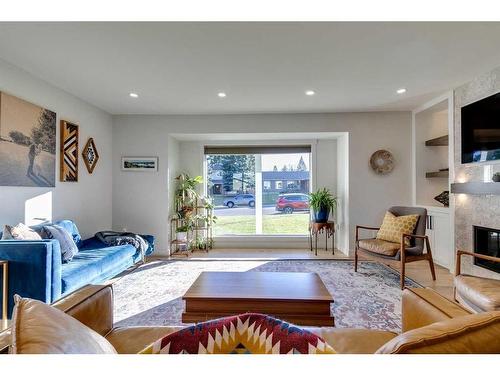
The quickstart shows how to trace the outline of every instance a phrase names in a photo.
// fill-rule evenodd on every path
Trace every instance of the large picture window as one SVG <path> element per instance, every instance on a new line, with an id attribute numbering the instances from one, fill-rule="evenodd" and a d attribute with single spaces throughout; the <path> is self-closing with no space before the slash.
<path id="1" fill-rule="evenodd" d="M 309 206 L 308 195 L 310 191 L 311 172 L 310 163 L 310 146 L 271 146 L 247 147 L 205 147 L 207 192 L 214 200 L 217 221 L 214 227 L 215 235 L 306 235 L 308 231 L 309 215 Z"/>

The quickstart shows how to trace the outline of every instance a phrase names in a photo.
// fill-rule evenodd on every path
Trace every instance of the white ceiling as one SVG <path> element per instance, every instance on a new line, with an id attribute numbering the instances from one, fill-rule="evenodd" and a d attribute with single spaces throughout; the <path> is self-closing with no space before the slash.
<path id="1" fill-rule="evenodd" d="M 113 114 L 186 114 L 211 113 L 319 112 L 390 110 L 411 110 L 427 100 L 480 74 L 500 65 L 500 23 L 109 23 L 0 23 L 0 58 L 5 60 Z M 306 89 L 313 89 L 318 93 L 311 97 L 304 95 Z M 401 87 L 407 88 L 407 94 L 398 95 L 394 92 Z M 128 92 L 139 92 L 139 99 L 129 98 Z M 217 96 L 218 91 L 226 91 L 227 97 L 222 99 Z"/>

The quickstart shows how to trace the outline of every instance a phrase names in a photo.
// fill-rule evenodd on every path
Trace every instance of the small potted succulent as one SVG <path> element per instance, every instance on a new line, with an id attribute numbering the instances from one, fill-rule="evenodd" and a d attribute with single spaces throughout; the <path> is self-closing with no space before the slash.
<path id="1" fill-rule="evenodd" d="M 495 172 L 497 173 L 494 173 L 492 177 L 492 181 L 496 182 L 500 182 L 500 172 Z"/>
<path id="2" fill-rule="evenodd" d="M 334 197 L 328 189 L 322 188 L 317 191 L 310 194 L 309 202 L 313 212 L 314 221 L 317 223 L 326 223 L 328 220 L 331 211 L 335 211 L 337 204 L 337 197 Z"/>
<path id="3" fill-rule="evenodd" d="M 176 240 L 180 242 L 187 242 L 187 234 L 190 229 L 189 225 L 182 225 L 184 226 L 179 226 L 176 230 Z"/>

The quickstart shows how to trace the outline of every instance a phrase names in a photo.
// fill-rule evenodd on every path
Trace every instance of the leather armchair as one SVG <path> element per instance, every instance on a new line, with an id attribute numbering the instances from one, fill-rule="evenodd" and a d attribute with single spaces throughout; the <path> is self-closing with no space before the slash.
<path id="1" fill-rule="evenodd" d="M 327 327 L 306 327 L 311 331 L 322 337 L 340 354 L 397 353 L 500 353 L 500 312 L 491 312 L 480 314 L 471 314 L 459 305 L 446 299 L 430 289 L 404 289 L 402 304 L 402 317 L 403 333 L 399 335 L 392 332 L 364 329 L 335 328 Z M 113 298 L 112 287 L 95 285 L 85 287 L 53 304 L 103 336 L 113 345 L 119 354 L 135 354 L 159 338 L 183 328 L 179 326 L 163 327 L 159 326 L 145 327 L 116 327 L 113 323 Z M 10 344 L 10 331 L 0 332 L 0 350 Z"/>
<path id="2" fill-rule="evenodd" d="M 493 262 L 500 262 L 500 258 L 459 250 L 457 253 L 454 283 L 455 286 L 454 291 L 455 300 L 471 312 L 500 311 L 500 280 L 463 274 L 461 272 L 461 259 L 463 255 L 471 256 L 477 258 Z"/>

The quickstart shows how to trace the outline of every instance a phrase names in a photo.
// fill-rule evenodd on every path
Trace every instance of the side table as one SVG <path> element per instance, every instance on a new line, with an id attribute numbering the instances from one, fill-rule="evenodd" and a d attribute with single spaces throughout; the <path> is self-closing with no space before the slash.
<path id="1" fill-rule="evenodd" d="M 0 266 L 2 266 L 2 276 L 3 274 L 2 281 L 2 315 L 1 320 L 6 322 L 7 318 L 7 306 L 8 298 L 7 300 L 8 290 L 8 261 L 4 260 L 0 260 Z"/>
<path id="2" fill-rule="evenodd" d="M 335 237 L 335 224 L 332 220 L 325 223 L 317 223 L 311 221 L 309 225 L 309 233 L 310 247 L 310 251 L 313 251 L 313 237 L 314 239 L 314 247 L 315 255 L 317 255 L 318 243 L 318 235 L 325 232 L 325 250 L 328 251 L 328 239 L 331 238 L 332 248 L 332 255 L 334 255 Z"/>

